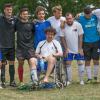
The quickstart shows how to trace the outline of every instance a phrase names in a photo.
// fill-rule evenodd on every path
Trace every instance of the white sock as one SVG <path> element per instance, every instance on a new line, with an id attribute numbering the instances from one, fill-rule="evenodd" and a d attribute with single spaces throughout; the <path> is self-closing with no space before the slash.
<path id="1" fill-rule="evenodd" d="M 66 65 L 66 71 L 67 77 L 67 81 L 72 81 L 72 70 L 71 65 Z"/>
<path id="2" fill-rule="evenodd" d="M 94 77 L 97 77 L 98 76 L 99 66 L 100 65 L 94 65 Z"/>
<path id="3" fill-rule="evenodd" d="M 92 79 L 91 70 L 91 66 L 86 66 L 86 70 L 88 79 Z"/>
<path id="4" fill-rule="evenodd" d="M 78 66 L 78 70 L 80 81 L 83 81 L 84 73 L 84 64 L 79 64 Z"/>
<path id="5" fill-rule="evenodd" d="M 37 72 L 37 70 L 35 69 L 31 69 L 31 78 L 33 82 L 36 81 L 38 81 Z"/>

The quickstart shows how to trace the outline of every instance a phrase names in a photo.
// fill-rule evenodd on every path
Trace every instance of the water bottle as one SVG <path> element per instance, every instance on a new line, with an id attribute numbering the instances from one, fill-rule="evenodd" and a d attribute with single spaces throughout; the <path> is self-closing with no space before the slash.
<path id="1" fill-rule="evenodd" d="M 41 71 L 43 72 L 44 71 L 45 63 L 43 59 L 40 59 L 40 63 Z"/>

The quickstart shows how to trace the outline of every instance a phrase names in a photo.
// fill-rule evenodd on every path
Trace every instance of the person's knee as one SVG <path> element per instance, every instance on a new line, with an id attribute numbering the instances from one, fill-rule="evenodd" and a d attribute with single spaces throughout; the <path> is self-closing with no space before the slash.
<path id="1" fill-rule="evenodd" d="M 9 61 L 9 65 L 14 65 L 14 61 Z"/>
<path id="2" fill-rule="evenodd" d="M 56 58 L 51 56 L 50 57 L 49 56 L 47 60 L 48 62 L 49 63 L 56 63 Z"/>
<path id="3" fill-rule="evenodd" d="M 29 61 L 29 65 L 32 67 L 36 67 L 37 63 L 37 59 L 35 58 L 30 58 Z"/>
<path id="4" fill-rule="evenodd" d="M 77 62 L 78 65 L 83 65 L 84 63 L 84 61 L 82 60 L 80 60 L 78 61 Z"/>
<path id="5" fill-rule="evenodd" d="M 94 65 L 99 65 L 99 60 L 93 60 Z"/>
<path id="6" fill-rule="evenodd" d="M 90 66 L 90 59 L 89 61 L 85 61 L 85 66 Z"/>

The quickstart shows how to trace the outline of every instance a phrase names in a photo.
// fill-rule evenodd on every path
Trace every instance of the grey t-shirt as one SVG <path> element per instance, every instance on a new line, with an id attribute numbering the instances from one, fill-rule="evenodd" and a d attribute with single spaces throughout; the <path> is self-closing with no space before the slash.
<path id="1" fill-rule="evenodd" d="M 22 49 L 26 49 L 26 50 L 30 48 L 33 48 L 33 38 L 34 32 L 35 30 L 34 31 L 35 27 L 34 29 L 34 24 L 31 22 L 25 22 L 25 23 L 20 21 L 19 18 L 16 23 L 16 27 L 17 37 L 17 48 Z"/>

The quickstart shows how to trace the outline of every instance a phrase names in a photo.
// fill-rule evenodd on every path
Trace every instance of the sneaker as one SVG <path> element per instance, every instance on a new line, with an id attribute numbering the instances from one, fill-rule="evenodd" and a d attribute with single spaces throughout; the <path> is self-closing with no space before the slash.
<path id="1" fill-rule="evenodd" d="M 82 81 L 84 80 L 80 81 L 80 85 L 84 85 L 84 81 Z"/>
<path id="2" fill-rule="evenodd" d="M 14 82 L 16 81 L 14 81 L 10 83 L 10 86 L 13 87 L 17 87 L 16 83 Z"/>
<path id="3" fill-rule="evenodd" d="M 2 89 L 1 82 L 0 84 L 0 89 Z"/>
<path id="4" fill-rule="evenodd" d="M 32 89 L 36 89 L 40 86 L 39 85 L 38 81 L 34 81 L 32 85 Z"/>
<path id="5" fill-rule="evenodd" d="M 68 86 L 72 83 L 70 81 L 67 81 L 67 86 Z"/>
<path id="6" fill-rule="evenodd" d="M 92 83 L 92 79 L 88 79 L 86 82 L 86 84 L 88 84 Z"/>
<path id="7" fill-rule="evenodd" d="M 93 83 L 98 83 L 97 77 L 94 77 L 93 81 L 92 79 Z"/>
<path id="8" fill-rule="evenodd" d="M 3 83 L 1 83 L 2 88 L 6 88 L 6 85 L 4 81 Z"/>
<path id="9" fill-rule="evenodd" d="M 22 82 L 20 82 L 20 86 L 26 85 Z"/>

